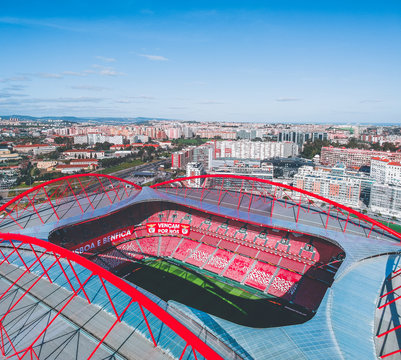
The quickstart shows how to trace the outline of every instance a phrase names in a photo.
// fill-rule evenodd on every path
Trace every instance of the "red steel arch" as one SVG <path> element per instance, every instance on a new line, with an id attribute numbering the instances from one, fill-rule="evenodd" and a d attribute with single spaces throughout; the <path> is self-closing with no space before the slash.
<path id="1" fill-rule="evenodd" d="M 307 207 L 307 212 L 312 211 L 311 205 L 320 212 L 327 214 L 326 229 L 330 217 L 338 219 L 339 214 L 344 217 L 344 224 L 343 231 L 345 232 L 349 221 L 354 223 L 354 219 L 358 219 L 359 224 L 370 224 L 369 237 L 374 227 L 378 228 L 392 235 L 401 240 L 401 234 L 374 219 L 351 208 L 311 192 L 288 185 L 264 179 L 260 179 L 252 177 L 224 174 L 211 174 L 207 175 L 203 175 L 179 178 L 159 183 L 151 186 L 154 189 L 173 188 L 178 190 L 178 188 L 186 188 L 190 189 L 188 182 L 199 179 L 204 179 L 202 186 L 194 189 L 201 192 L 201 202 L 205 192 L 212 190 L 218 193 L 218 205 L 225 193 L 235 190 L 238 194 L 239 198 L 238 203 L 238 209 L 243 197 L 249 197 L 249 209 L 254 196 L 259 197 L 264 196 L 270 198 L 272 216 L 275 204 L 291 208 L 296 207 L 297 214 L 296 218 L 296 222 L 298 222 L 300 211 L 306 211 L 303 207 Z M 240 184 L 235 188 L 224 188 L 224 179 L 234 179 L 239 180 Z M 317 205 L 314 200 L 320 201 L 329 205 L 328 210 Z M 299 198 L 295 198 L 293 193 L 299 194 Z M 212 182 L 217 179 L 220 181 Z"/>
<path id="2" fill-rule="evenodd" d="M 75 203 L 81 212 L 85 212 L 84 208 L 95 210 L 104 199 L 105 204 L 111 204 L 122 200 L 140 191 L 142 187 L 134 183 L 114 176 L 102 174 L 88 174 L 76 174 L 59 178 L 42 183 L 18 195 L 0 207 L 0 215 L 4 215 L 0 220 L 0 229 L 6 220 L 10 220 L 21 229 L 25 226 L 20 219 L 34 213 L 42 224 L 50 220 L 60 220 L 61 214 L 65 212 L 59 209 L 66 201 Z M 43 212 L 46 207 L 53 216 L 43 216 Z M 92 198 L 96 195 L 96 199 Z"/>
<path id="3" fill-rule="evenodd" d="M 65 305 L 60 309 L 41 331 L 32 344 L 25 349 L 18 349 L 18 344 L 13 344 L 5 326 L 3 326 L 3 322 L 16 305 L 11 306 L 6 313 L 0 317 L 0 352 L 9 359 L 15 356 L 20 360 L 28 354 L 33 358 L 39 359 L 33 348 L 40 339 L 47 329 L 75 297 L 82 291 L 89 304 L 90 300 L 85 291 L 85 286 L 90 278 L 98 277 L 113 309 L 116 319 L 104 336 L 93 350 L 88 360 L 92 357 L 110 333 L 117 323 L 121 322 L 124 314 L 133 303 L 138 304 L 145 322 L 154 346 L 158 346 L 157 339 L 154 335 L 144 310 L 148 311 L 180 337 L 185 343 L 180 359 L 191 349 L 196 360 L 197 353 L 208 359 L 224 360 L 223 358 L 166 311 L 127 282 L 103 268 L 73 252 L 48 242 L 35 238 L 18 234 L 0 233 L 0 244 L 9 243 L 12 247 L 12 252 L 7 256 L 0 250 L 0 264 L 9 263 L 8 259 L 12 253 L 16 253 L 24 265 L 25 273 L 30 272 L 32 265 L 28 266 L 28 261 L 23 261 L 27 251 L 32 252 L 44 271 L 38 279 L 47 277 L 48 281 L 52 282 L 49 270 L 55 267 L 63 273 L 72 289 L 72 295 Z M 129 296 L 131 300 L 126 308 L 119 314 L 107 288 L 107 284 L 114 286 Z M 81 266 L 90 271 L 90 276 L 84 281 L 78 277 L 73 264 Z M 48 268 L 41 260 L 44 253 L 54 256 L 55 262 Z M 74 275 L 75 279 L 69 278 L 59 259 L 66 260 Z M 13 286 L 17 286 L 22 274 L 4 293 L 0 295 L 0 300 Z M 17 300 L 17 304 L 27 293 L 33 285 Z M 80 284 L 78 289 L 73 287 L 72 282 Z M 7 355 L 5 348 L 6 342 L 9 346 Z"/>

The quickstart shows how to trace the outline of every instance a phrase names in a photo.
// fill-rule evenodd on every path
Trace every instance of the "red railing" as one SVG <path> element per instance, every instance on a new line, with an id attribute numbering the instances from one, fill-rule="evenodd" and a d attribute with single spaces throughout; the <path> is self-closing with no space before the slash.
<path id="1" fill-rule="evenodd" d="M 23 219 L 27 219 L 28 216 L 35 215 L 41 224 L 51 221 L 58 221 L 65 215 L 65 211 L 60 210 L 62 206 L 69 202 L 75 203 L 79 213 L 85 213 L 86 211 L 95 210 L 103 200 L 106 205 L 113 204 L 133 195 L 142 189 L 140 186 L 132 182 L 109 175 L 97 174 L 76 174 L 52 180 L 38 185 L 26 191 L 15 197 L 0 207 L 0 216 L 3 215 L 0 219 L 0 229 L 6 225 L 8 219 L 11 225 L 16 225 L 20 230 L 27 226 Z"/>
<path id="2" fill-rule="evenodd" d="M 7 256 L 0 250 L 0 264 L 9 263 L 9 259 L 12 254 L 16 254 L 21 261 L 23 273 L 14 281 L 4 293 L 0 295 L 0 301 L 10 291 L 19 285 L 19 281 L 26 273 L 31 272 L 32 266 L 37 263 L 42 267 L 43 271 L 36 279 L 18 298 L 14 298 L 6 313 L 0 315 L 0 353 L 7 358 L 14 358 L 23 359 L 27 354 L 33 358 L 40 359 L 33 349 L 51 325 L 70 303 L 76 297 L 82 292 L 86 300 L 90 305 L 91 301 L 86 291 L 86 284 L 93 278 L 99 278 L 114 313 L 115 320 L 92 351 L 88 359 L 92 358 L 96 352 L 117 324 L 122 321 L 122 317 L 134 303 L 138 305 L 148 330 L 153 346 L 158 347 L 158 340 L 146 315 L 145 310 L 154 316 L 181 338 L 185 344 L 181 352 L 180 359 L 191 350 L 195 359 L 200 355 L 207 359 L 224 359 L 166 311 L 130 284 L 101 267 L 86 259 L 70 251 L 48 242 L 19 234 L 0 234 L 0 246 L 9 246 L 11 251 Z M 53 282 L 49 271 L 54 268 L 58 269 L 65 277 L 71 289 L 71 296 L 59 310 L 47 321 L 43 329 L 35 328 L 39 333 L 28 347 L 20 349 L 19 344 L 14 344 L 11 338 L 10 333 L 4 324 L 5 320 L 16 306 L 32 289 L 41 279 Z M 113 286 L 120 290 L 131 298 L 124 310 L 119 312 L 116 305 L 118 300 L 113 300 L 108 290 Z M 89 276 L 84 280 L 77 275 L 76 267 L 82 267 L 89 270 Z M 61 260 L 68 263 L 68 267 L 72 270 L 74 276 L 69 278 L 65 269 L 61 263 Z M 48 267 L 42 260 L 43 255 L 52 255 L 52 264 Z M 34 255 L 36 260 L 28 266 L 26 253 Z M 79 284 L 75 288 L 72 283 Z"/>
<path id="3" fill-rule="evenodd" d="M 375 227 L 401 240 L 401 234 L 385 225 L 349 207 L 311 192 L 288 185 L 267 180 L 244 176 L 220 174 L 211 174 L 174 179 L 150 186 L 155 190 L 168 189 L 175 189 L 177 195 L 186 197 L 189 190 L 190 191 L 199 193 L 199 199 L 201 202 L 208 193 L 214 191 L 217 199 L 217 205 L 220 205 L 224 195 L 237 199 L 237 209 L 241 207 L 244 197 L 248 203 L 248 211 L 250 211 L 252 202 L 261 200 L 270 205 L 270 216 L 273 216 L 275 207 L 279 206 L 290 209 L 295 207 L 295 222 L 299 221 L 301 212 L 312 214 L 326 214 L 325 225 L 327 229 L 330 217 L 342 222 L 342 231 L 345 232 L 349 223 L 359 226 L 363 225 L 370 226 L 369 232 L 367 236 L 369 237 Z M 200 188 L 196 188 L 188 186 L 188 182 L 197 179 L 202 179 L 203 183 Z M 319 205 L 317 201 L 322 203 L 328 205 L 327 209 Z M 179 190 L 185 188 L 185 192 L 179 194 Z"/>

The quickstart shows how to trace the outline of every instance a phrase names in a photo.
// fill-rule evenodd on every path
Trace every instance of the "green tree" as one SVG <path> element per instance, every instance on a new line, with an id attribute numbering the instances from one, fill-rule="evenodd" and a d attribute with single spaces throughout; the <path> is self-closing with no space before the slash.
<path id="1" fill-rule="evenodd" d="M 321 148 L 324 146 L 329 146 L 330 142 L 326 140 L 315 140 L 314 142 L 310 141 L 305 144 L 304 145 L 303 151 L 301 153 L 302 157 L 306 158 L 311 159 L 316 155 L 321 153 Z"/>
<path id="2" fill-rule="evenodd" d="M 65 138 L 63 137 L 56 137 L 54 140 L 55 143 L 58 144 L 64 144 L 65 142 Z"/>
<path id="3" fill-rule="evenodd" d="M 99 143 L 99 142 L 95 144 L 94 149 L 97 150 L 110 150 L 111 144 L 109 142 Z"/>
<path id="4" fill-rule="evenodd" d="M 364 142 L 360 141 L 356 138 L 355 137 L 351 137 L 348 141 L 347 145 L 345 146 L 348 148 L 352 148 L 365 149 L 369 147 L 369 145 Z"/>

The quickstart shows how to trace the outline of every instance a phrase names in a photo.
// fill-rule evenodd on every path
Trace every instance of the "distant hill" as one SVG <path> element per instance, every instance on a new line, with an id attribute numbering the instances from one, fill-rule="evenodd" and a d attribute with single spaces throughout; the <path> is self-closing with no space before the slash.
<path id="1" fill-rule="evenodd" d="M 159 118 L 137 117 L 133 118 L 119 117 L 84 117 L 62 116 L 56 116 L 36 117 L 24 115 L 5 115 L 7 116 L 0 115 L 2 119 L 18 118 L 19 120 L 42 121 L 58 120 L 68 122 L 82 123 L 83 122 L 89 122 L 110 124 L 115 123 L 125 123 L 123 124 L 132 123 L 142 123 L 150 121 L 163 121 L 165 120 L 174 121 L 174 119 Z"/>

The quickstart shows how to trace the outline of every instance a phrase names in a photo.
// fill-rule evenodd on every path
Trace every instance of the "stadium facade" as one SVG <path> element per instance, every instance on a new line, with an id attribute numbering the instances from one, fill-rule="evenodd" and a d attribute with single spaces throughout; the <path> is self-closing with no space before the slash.
<path id="1" fill-rule="evenodd" d="M 127 181 L 107 175 L 87 174 L 69 176 L 41 184 L 19 195 L 0 208 L 0 357 L 18 359 L 132 359 L 151 358 L 202 359 L 354 359 L 399 358 L 401 351 L 398 293 L 401 287 L 400 234 L 357 211 L 306 191 L 266 180 L 233 175 L 207 175 L 173 180 L 143 188 Z M 180 268 L 201 278 L 218 293 L 217 284 L 224 284 L 235 293 L 245 294 L 256 312 L 254 325 L 236 320 L 228 314 L 215 314 L 172 300 L 166 301 L 132 281 L 135 272 L 151 263 Z M 258 312 L 267 302 L 276 313 Z M 196 188 L 187 184 L 202 184 Z"/>

